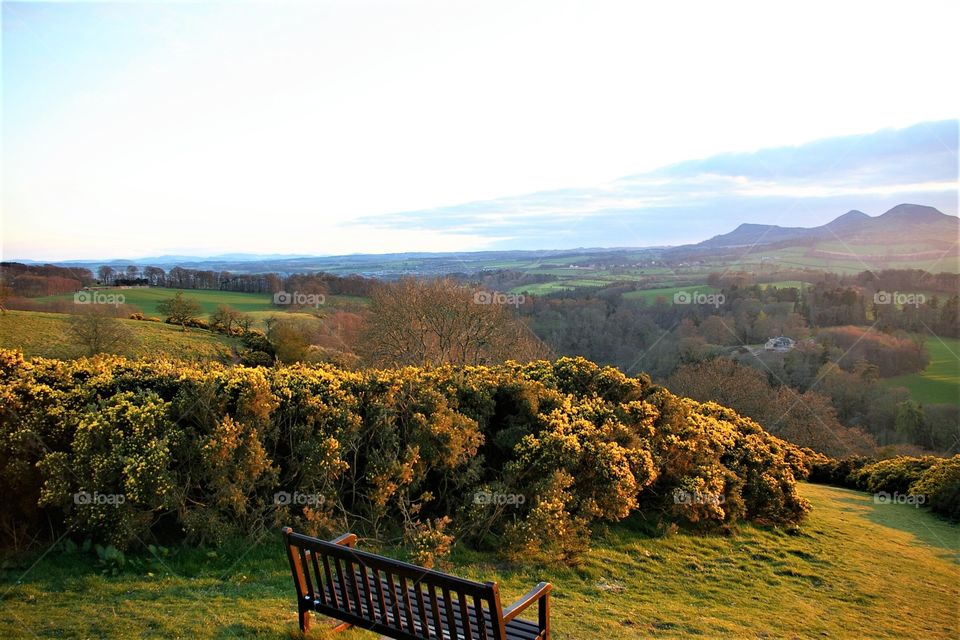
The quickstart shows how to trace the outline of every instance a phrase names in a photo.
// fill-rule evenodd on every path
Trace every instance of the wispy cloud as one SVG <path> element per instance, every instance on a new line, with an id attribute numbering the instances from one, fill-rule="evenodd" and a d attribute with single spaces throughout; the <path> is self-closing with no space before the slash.
<path id="1" fill-rule="evenodd" d="M 872 134 L 826 139 L 800 146 L 724 155 L 681 163 L 643 174 L 634 175 L 590 188 L 557 190 L 360 219 L 355 225 L 461 234 L 484 238 L 487 248 L 555 248 L 575 246 L 637 246 L 693 242 L 726 231 L 743 222 L 779 223 L 794 226 L 818 226 L 853 208 L 876 215 L 903 201 L 932 205 L 951 215 L 957 215 L 958 124 L 956 120 L 920 124 L 905 129 L 880 131 Z"/>

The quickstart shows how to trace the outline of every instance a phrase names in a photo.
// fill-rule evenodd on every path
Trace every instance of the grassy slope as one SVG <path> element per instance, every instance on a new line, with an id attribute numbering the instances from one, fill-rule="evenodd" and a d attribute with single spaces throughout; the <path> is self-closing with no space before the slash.
<path id="1" fill-rule="evenodd" d="M 147 315 L 160 317 L 156 304 L 172 297 L 178 292 L 182 292 L 184 297 L 194 300 L 200 304 L 203 313 L 208 315 L 216 311 L 219 304 L 227 305 L 240 312 L 283 312 L 286 308 L 273 305 L 272 295 L 212 290 L 184 290 L 150 287 L 152 288 L 110 289 L 109 293 L 119 293 L 124 295 L 126 304 L 137 308 Z M 325 306 L 340 308 L 361 307 L 366 303 L 366 299 L 352 296 L 326 296 Z M 73 293 L 64 295 L 35 298 L 39 301 L 73 300 Z"/>
<path id="2" fill-rule="evenodd" d="M 138 357 L 166 355 L 188 360 L 200 360 L 228 358 L 231 352 L 231 339 L 217 333 L 196 329 L 183 332 L 179 327 L 155 322 L 120 320 L 132 331 L 135 338 L 132 344 L 126 344 L 122 350 L 125 356 Z M 0 347 L 21 349 L 27 357 L 37 356 L 59 358 L 70 358 L 81 355 L 79 347 L 72 343 L 67 335 L 69 315 L 56 313 L 17 311 L 9 311 L 0 317 Z"/>
<path id="3" fill-rule="evenodd" d="M 488 555 L 464 552 L 455 557 L 456 573 L 472 578 L 500 580 L 505 601 L 519 596 L 537 581 L 545 578 L 555 583 L 553 616 L 556 638 L 812 638 L 956 638 L 959 632 L 956 605 L 960 596 L 959 528 L 906 505 L 875 505 L 867 494 L 806 484 L 801 488 L 815 507 L 799 535 L 747 526 L 737 537 L 678 535 L 665 538 L 642 537 L 627 524 L 614 526 L 576 568 L 531 567 L 510 570 Z M 289 573 L 277 539 L 262 545 L 223 550 L 213 559 L 196 550 L 167 561 L 151 575 L 123 574 L 117 578 L 96 575 L 89 560 L 55 551 L 36 563 L 28 558 L 4 571 L 0 580 L 0 637 L 160 637 L 215 638 L 246 637 L 288 638 L 295 635 L 295 610 Z M 352 630 L 338 638 L 376 638 L 373 634 Z"/>
<path id="4" fill-rule="evenodd" d="M 926 344 L 930 357 L 930 363 L 923 372 L 894 377 L 884 380 L 887 385 L 909 388 L 913 399 L 924 404 L 944 403 L 960 405 L 960 339 L 928 336 Z"/>

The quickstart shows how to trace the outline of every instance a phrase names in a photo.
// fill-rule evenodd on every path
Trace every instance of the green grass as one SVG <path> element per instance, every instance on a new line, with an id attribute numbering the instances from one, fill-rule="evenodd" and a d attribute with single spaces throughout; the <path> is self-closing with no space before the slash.
<path id="1" fill-rule="evenodd" d="M 654 303 L 658 297 L 661 297 L 669 303 L 673 303 L 674 294 L 683 291 L 691 294 L 695 292 L 705 294 L 720 292 L 718 288 L 703 284 L 689 286 L 671 287 L 641 290 L 634 291 L 623 294 L 623 298 L 628 299 L 643 299 L 649 304 Z"/>
<path id="2" fill-rule="evenodd" d="M 618 524 L 599 536 L 579 566 L 507 566 L 490 554 L 456 552 L 453 573 L 474 579 L 499 581 L 504 601 L 508 603 L 541 579 L 554 582 L 552 620 L 557 640 L 607 638 L 957 638 L 959 631 L 956 605 L 960 597 L 959 528 L 907 505 L 876 505 L 866 493 L 805 484 L 801 489 L 815 508 L 798 533 L 746 526 L 734 537 L 680 534 L 659 538 L 644 537 L 631 523 Z M 288 566 L 276 536 L 258 545 L 238 545 L 219 550 L 214 558 L 199 550 L 184 550 L 148 571 L 129 570 L 115 577 L 100 575 L 91 557 L 59 550 L 6 562 L 0 581 L 0 637 L 9 638 L 167 638 L 296 637 L 296 609 Z M 376 634 L 352 630 L 337 638 L 375 640 Z M 328 637 L 320 628 L 311 637 Z"/>
<path id="3" fill-rule="evenodd" d="M 519 286 L 511 289 L 509 293 L 519 293 L 533 295 L 544 295 L 559 291 L 575 289 L 574 287 L 561 282 L 551 282 L 547 283 L 538 283 Z"/>
<path id="4" fill-rule="evenodd" d="M 930 363 L 923 372 L 889 378 L 884 381 L 888 386 L 906 387 L 910 391 L 912 399 L 925 404 L 953 404 L 960 405 L 960 339 L 931 336 L 927 338 L 926 344 L 930 357 Z"/>
<path id="5" fill-rule="evenodd" d="M 183 332 L 179 327 L 156 322 L 121 320 L 132 332 L 135 339 L 131 342 L 124 344 L 120 351 L 124 355 L 135 357 L 157 356 L 161 355 L 193 361 L 226 360 L 231 356 L 232 339 L 217 333 L 196 329 Z M 19 349 L 28 357 L 34 356 L 67 359 L 83 355 L 80 347 L 71 341 L 68 335 L 69 314 L 11 310 L 0 316 L 0 347 Z"/>
<path id="6" fill-rule="evenodd" d="M 286 308 L 273 305 L 273 295 L 212 290 L 184 290 L 156 287 L 145 288 L 109 289 L 108 293 L 118 293 L 123 295 L 125 304 L 132 306 L 149 316 L 162 316 L 156 308 L 159 303 L 174 296 L 178 292 L 182 292 L 184 297 L 195 301 L 201 306 L 202 314 L 209 315 L 216 311 L 218 305 L 227 305 L 240 312 L 283 312 Z M 354 296 L 327 295 L 322 308 L 360 308 L 368 302 L 365 298 Z M 60 300 L 73 300 L 73 293 L 64 295 L 40 297 L 33 299 L 40 302 Z"/>

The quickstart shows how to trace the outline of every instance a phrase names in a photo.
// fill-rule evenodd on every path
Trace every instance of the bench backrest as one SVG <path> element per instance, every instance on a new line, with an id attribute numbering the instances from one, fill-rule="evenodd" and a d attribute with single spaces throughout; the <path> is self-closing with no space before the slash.
<path id="1" fill-rule="evenodd" d="M 296 533 L 286 528 L 284 534 L 298 599 L 313 610 L 392 637 L 414 640 L 426 638 L 430 640 L 504 640 L 505 631 L 498 587 L 495 582 L 479 583 L 360 550 Z"/>

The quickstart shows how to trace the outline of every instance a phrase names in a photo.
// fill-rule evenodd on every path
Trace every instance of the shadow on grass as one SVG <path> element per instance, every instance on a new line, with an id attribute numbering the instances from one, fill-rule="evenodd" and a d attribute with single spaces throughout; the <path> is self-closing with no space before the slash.
<path id="1" fill-rule="evenodd" d="M 933 514 L 926 508 L 903 504 L 878 503 L 874 501 L 873 495 L 854 490 L 830 487 L 843 493 L 842 502 L 858 507 L 863 516 L 875 524 L 912 534 L 920 541 L 943 552 L 955 562 L 960 563 L 960 527 Z"/>

